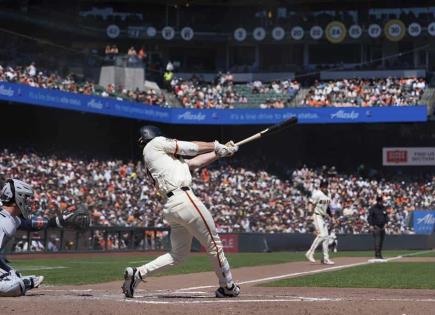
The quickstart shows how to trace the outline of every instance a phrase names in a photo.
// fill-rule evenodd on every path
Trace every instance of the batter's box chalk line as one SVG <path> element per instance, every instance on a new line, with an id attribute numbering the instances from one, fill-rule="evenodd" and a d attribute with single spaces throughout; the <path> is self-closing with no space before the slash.
<path id="1" fill-rule="evenodd" d="M 305 275 L 315 274 L 324 272 L 329 271 L 345 269 L 353 267 L 367 265 L 372 263 L 367 261 L 363 262 L 355 263 L 343 265 L 337 265 L 332 267 L 322 268 L 308 271 L 291 273 L 275 276 L 244 281 L 239 282 L 240 285 L 247 284 L 259 283 L 288 278 L 297 277 Z M 422 251 L 393 257 L 385 259 L 386 262 L 397 260 L 406 257 L 419 255 L 431 252 L 433 252 L 431 249 L 426 251 Z M 183 288 L 179 289 L 179 291 L 187 291 L 213 288 L 216 286 L 209 285 L 207 286 L 199 286 L 195 287 Z"/>

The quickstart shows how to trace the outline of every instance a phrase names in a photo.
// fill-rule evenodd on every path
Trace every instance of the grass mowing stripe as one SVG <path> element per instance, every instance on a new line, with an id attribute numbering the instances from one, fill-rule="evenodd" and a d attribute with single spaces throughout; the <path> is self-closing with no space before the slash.
<path id="1" fill-rule="evenodd" d="M 336 271 L 323 273 L 301 277 L 280 280 L 262 285 L 270 287 L 338 287 L 361 288 L 389 288 L 412 289 L 435 289 L 435 263 L 413 262 L 387 262 L 389 263 L 371 264 Z"/>
<path id="2" fill-rule="evenodd" d="M 49 270 L 41 270 L 38 274 L 45 276 L 47 284 L 86 284 L 99 283 L 118 280 L 122 280 L 122 274 L 125 267 L 132 265 L 140 265 L 155 258 L 144 253 L 143 257 L 139 255 L 125 256 L 102 256 L 78 258 L 69 258 L 71 257 L 51 259 L 21 259 L 14 258 L 11 263 L 17 270 L 26 270 L 26 268 L 41 266 L 47 267 L 64 266 L 69 269 Z M 249 253 L 227 254 L 228 259 L 232 268 L 267 265 L 306 260 L 303 252 L 274 252 L 272 253 Z M 172 275 L 212 271 L 212 266 L 206 254 L 190 256 L 185 263 L 169 270 L 161 275 Z M 358 252 L 339 252 L 332 257 L 371 257 L 373 253 L 368 251 L 360 251 Z M 415 253 L 415 251 L 384 251 L 386 257 Z"/>
<path id="3" fill-rule="evenodd" d="M 122 280 L 123 271 L 126 266 L 135 265 L 141 265 L 155 257 L 151 256 L 143 255 L 144 259 L 140 261 L 140 256 L 123 256 L 115 257 L 105 256 L 90 258 L 69 258 L 20 260 L 14 259 L 11 264 L 19 270 L 40 265 L 47 266 L 64 266 L 69 267 L 68 270 L 41 270 L 38 274 L 44 275 L 46 279 L 46 283 L 53 284 L 88 284 L 105 282 L 117 280 Z M 247 253 L 231 254 L 227 255 L 231 265 L 234 268 L 246 266 L 251 266 L 266 265 L 304 260 L 303 253 L 278 252 L 276 253 Z M 195 255 L 189 257 L 186 262 L 160 275 L 169 275 L 193 273 L 213 270 L 208 257 L 205 255 Z M 130 263 L 133 261 L 137 263 Z"/>

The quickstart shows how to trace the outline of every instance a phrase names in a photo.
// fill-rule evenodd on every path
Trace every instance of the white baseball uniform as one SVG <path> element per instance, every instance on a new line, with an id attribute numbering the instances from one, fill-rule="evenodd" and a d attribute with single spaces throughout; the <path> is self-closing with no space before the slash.
<path id="1" fill-rule="evenodd" d="M 22 278 L 18 277 L 15 271 L 8 265 L 4 259 L 0 255 L 0 296 L 6 296 L 11 297 L 25 295 L 25 285 Z M 7 243 L 15 234 L 17 229 L 21 224 L 21 220 L 18 218 L 11 215 L 6 211 L 0 208 L 0 252 L 3 251 Z"/>
<path id="2" fill-rule="evenodd" d="M 309 254 L 313 254 L 319 245 L 322 244 L 324 260 L 328 260 L 329 258 L 328 248 L 329 242 L 329 237 L 327 225 L 324 219 L 325 219 L 327 215 L 327 210 L 331 202 L 330 197 L 325 194 L 320 190 L 317 189 L 313 191 L 310 201 L 314 206 L 313 221 L 315 226 L 318 233 L 309 250 L 308 251 Z"/>
<path id="3" fill-rule="evenodd" d="M 9 240 L 13 238 L 17 230 L 17 229 L 29 231 L 38 231 L 43 229 L 48 226 L 57 226 L 57 222 L 55 218 L 48 220 L 47 218 L 37 217 L 33 217 L 26 219 L 13 216 L 11 214 L 0 207 L 0 253 L 4 250 Z M 5 259 L 0 255 L 0 296 L 14 297 L 17 296 L 25 295 L 27 291 L 33 288 L 41 282 L 35 285 L 35 280 L 41 281 L 39 276 L 20 276 L 12 267 L 8 265 Z"/>
<path id="4" fill-rule="evenodd" d="M 191 251 L 191 244 L 193 236 L 205 247 L 214 267 L 220 286 L 232 287 L 233 281 L 228 262 L 224 254 L 222 243 L 218 234 L 211 214 L 202 202 L 196 197 L 191 188 L 192 179 L 188 164 L 181 156 L 194 156 L 198 154 L 197 145 L 190 142 L 180 141 L 163 137 L 156 137 L 147 144 L 143 151 L 145 166 L 155 185 L 165 195 L 169 194 L 164 205 L 163 213 L 165 220 L 171 225 L 171 251 L 138 268 L 139 272 L 143 276 L 159 272 L 182 262 Z"/>

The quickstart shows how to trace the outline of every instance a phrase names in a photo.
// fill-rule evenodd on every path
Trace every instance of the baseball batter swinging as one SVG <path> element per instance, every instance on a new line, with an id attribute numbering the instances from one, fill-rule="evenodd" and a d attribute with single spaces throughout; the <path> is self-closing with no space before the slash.
<path id="1" fill-rule="evenodd" d="M 214 267 L 215 272 L 219 280 L 219 287 L 215 293 L 216 297 L 221 298 L 238 296 L 240 292 L 240 287 L 234 283 L 228 262 L 223 251 L 222 243 L 216 229 L 214 221 L 210 213 L 203 203 L 197 198 L 191 188 L 192 180 L 190 171 L 207 165 L 220 158 L 232 156 L 239 149 L 232 141 L 224 145 L 218 142 L 194 142 L 180 141 L 164 137 L 159 129 L 154 126 L 143 126 L 140 131 L 139 143 L 143 148 L 144 164 L 147 172 L 155 185 L 166 198 L 163 211 L 164 218 L 171 225 L 171 251 L 140 267 L 127 267 L 124 274 L 125 279 L 122 289 L 126 297 L 132 298 L 137 285 L 146 277 L 181 263 L 191 251 L 191 244 L 193 235 L 205 247 Z M 184 160 L 183 156 L 192 158 Z"/>
<path id="2" fill-rule="evenodd" d="M 313 213 L 313 219 L 316 230 L 317 235 L 312 244 L 312 245 L 305 255 L 310 262 L 315 263 L 314 255 L 315 251 L 320 244 L 322 244 L 323 254 L 323 258 L 321 262 L 324 264 L 332 265 L 335 263 L 329 259 L 329 236 L 327 224 L 324 219 L 328 216 L 332 217 L 330 209 L 331 198 L 328 195 L 328 183 L 326 180 L 322 180 L 319 189 L 314 190 L 310 199 L 308 209 L 309 213 Z"/>

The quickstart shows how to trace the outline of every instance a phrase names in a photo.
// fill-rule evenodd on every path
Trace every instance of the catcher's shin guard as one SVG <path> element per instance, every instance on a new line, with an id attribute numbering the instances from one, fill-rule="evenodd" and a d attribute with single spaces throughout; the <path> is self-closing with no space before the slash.
<path id="1" fill-rule="evenodd" d="M 0 297 L 16 297 L 25 295 L 26 289 L 25 285 L 22 279 L 17 276 L 13 276 L 15 275 L 10 273 L 7 273 L 0 275 Z"/>

